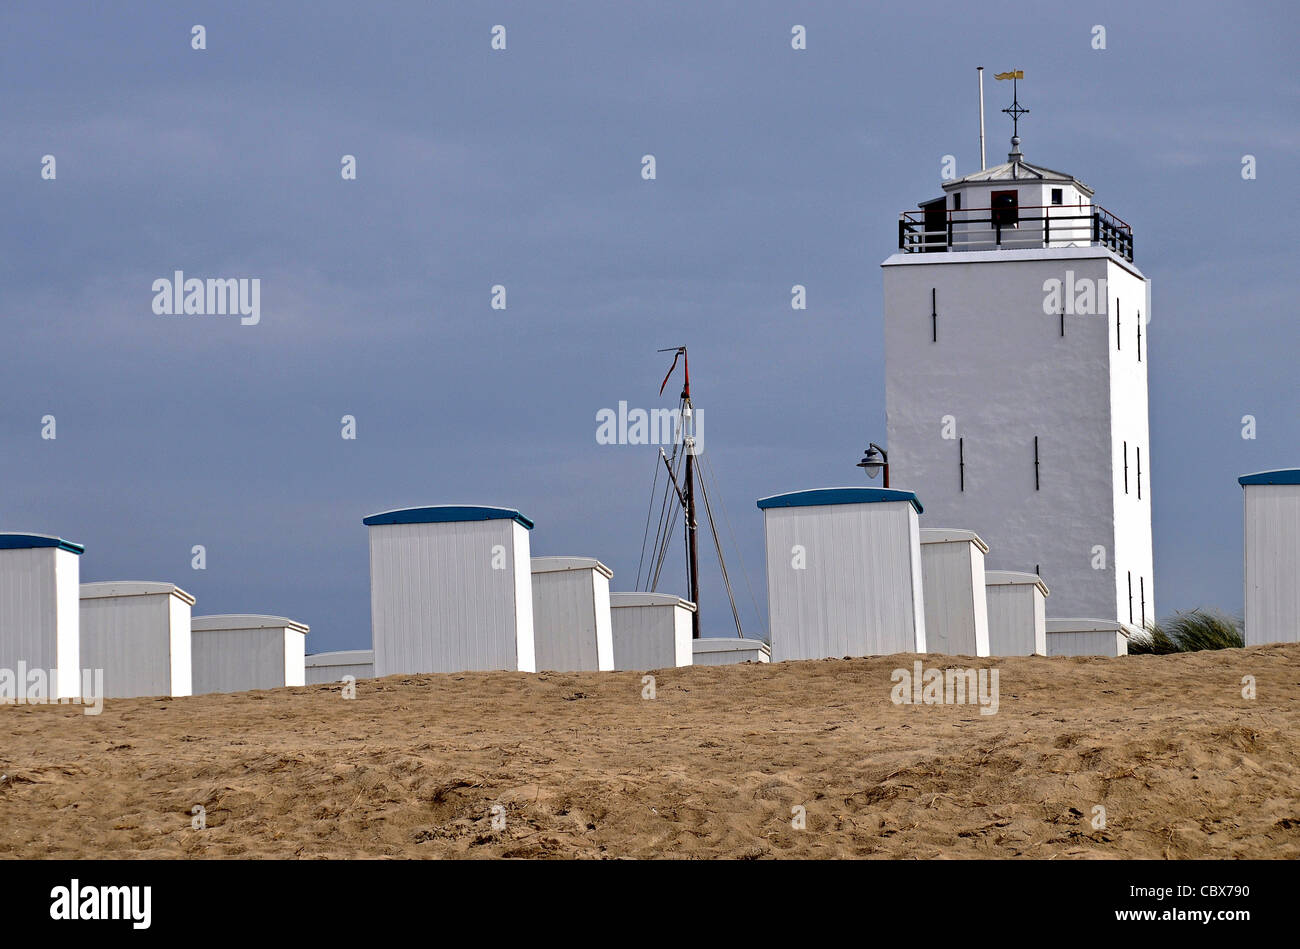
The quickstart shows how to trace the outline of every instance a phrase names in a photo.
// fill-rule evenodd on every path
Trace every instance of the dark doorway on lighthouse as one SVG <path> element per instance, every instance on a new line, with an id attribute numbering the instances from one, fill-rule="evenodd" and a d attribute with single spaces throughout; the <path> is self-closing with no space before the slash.
<path id="1" fill-rule="evenodd" d="M 999 228 L 1014 227 L 1018 225 L 1018 190 L 1006 190 L 1004 191 L 992 191 L 991 196 L 992 215 L 994 226 Z"/>

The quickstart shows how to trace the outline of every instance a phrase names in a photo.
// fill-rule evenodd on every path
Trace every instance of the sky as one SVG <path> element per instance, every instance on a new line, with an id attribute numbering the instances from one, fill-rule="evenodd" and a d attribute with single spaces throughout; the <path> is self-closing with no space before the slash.
<path id="1" fill-rule="evenodd" d="M 767 629 L 761 497 L 799 488 L 862 483 L 861 449 L 885 436 L 881 263 L 895 248 L 898 213 L 939 194 L 942 158 L 955 155 L 958 175 L 979 169 L 976 67 L 1023 70 L 1021 135 L 1027 160 L 1074 174 L 1135 231 L 1135 261 L 1153 282 L 1148 349 L 1157 610 L 1242 607 L 1240 473 L 1300 464 L 1294 288 L 1300 97 L 1294 49 L 1300 12 L 1286 3 L 485 3 L 8 3 L 0 13 L 0 208 L 0 530 L 50 532 L 86 545 L 82 580 L 166 579 L 195 594 L 197 613 L 273 613 L 310 624 L 309 652 L 370 645 L 367 514 L 404 506 L 467 502 L 515 507 L 534 520 L 532 553 L 596 556 L 615 570 L 614 590 L 634 586 L 658 448 L 596 443 L 601 408 L 674 406 L 663 347 L 687 345 L 732 575 L 748 634 Z M 260 279 L 260 320 L 154 314 L 152 284 L 179 269 L 189 276 Z M 713 557 L 704 556 L 704 634 L 733 633 Z M 989 163 L 1007 150 L 1006 83 L 986 82 Z M 661 590 L 686 592 L 679 548 Z M 807 287 L 807 309 L 791 309 L 792 285 Z M 793 26 L 805 27 L 807 49 L 791 49 Z M 356 156 L 356 179 L 342 178 L 343 155 Z M 343 415 L 356 418 L 356 439 L 341 438 Z M 192 49 L 193 25 L 205 27 L 206 49 Z M 655 155 L 655 179 L 642 178 L 642 156 Z M 505 26 L 506 49 L 491 49 L 495 25 Z M 506 287 L 506 309 L 491 307 L 495 285 Z M 206 549 L 206 569 L 193 570 L 193 547 Z"/>

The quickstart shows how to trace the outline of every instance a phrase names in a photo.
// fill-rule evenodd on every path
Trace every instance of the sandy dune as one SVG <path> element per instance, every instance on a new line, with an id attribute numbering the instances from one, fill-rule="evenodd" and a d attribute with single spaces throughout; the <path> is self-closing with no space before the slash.
<path id="1" fill-rule="evenodd" d="M 0 707 L 0 856 L 540 857 L 1300 857 L 1300 645 L 1274 646 L 1167 657 L 970 660 L 910 656 L 658 671 L 656 699 L 643 699 L 640 673 L 397 675 L 359 684 L 356 700 L 344 700 L 337 685 L 220 696 L 109 701 L 97 718 L 74 707 Z M 999 669 L 1000 710 L 986 717 L 974 706 L 898 706 L 890 703 L 890 672 L 918 658 L 930 666 L 956 664 Z M 1258 698 L 1242 698 L 1242 676 L 1256 677 Z M 206 829 L 191 828 L 193 806 L 206 808 Z M 790 825 L 794 806 L 806 807 L 806 830 Z M 1094 805 L 1106 808 L 1106 828 L 1091 827 Z M 496 805 L 506 828 L 492 829 Z"/>

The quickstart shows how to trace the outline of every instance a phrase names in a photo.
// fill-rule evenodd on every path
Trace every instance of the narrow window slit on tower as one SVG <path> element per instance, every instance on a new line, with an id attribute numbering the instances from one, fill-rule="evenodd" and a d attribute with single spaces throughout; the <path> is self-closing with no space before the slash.
<path id="1" fill-rule="evenodd" d="M 937 288 L 932 288 L 932 341 L 937 342 Z"/>
<path id="2" fill-rule="evenodd" d="M 1142 362 L 1142 319 L 1140 310 L 1137 315 L 1137 358 L 1138 362 Z"/>
<path id="3" fill-rule="evenodd" d="M 1127 573 L 1128 589 L 1129 623 L 1133 624 L 1133 602 L 1131 578 L 1131 571 Z"/>
<path id="4" fill-rule="evenodd" d="M 1123 441 L 1124 466 L 1124 490 L 1127 495 L 1129 492 L 1128 467 L 1127 442 Z"/>
<path id="5" fill-rule="evenodd" d="M 964 438 L 959 438 L 959 489 L 964 492 Z"/>
<path id="6" fill-rule="evenodd" d="M 1137 464 L 1136 477 L 1137 482 L 1136 486 L 1138 499 L 1141 499 L 1142 495 L 1141 489 L 1142 481 L 1141 451 L 1140 447 L 1136 447 L 1136 466 Z"/>
<path id="7" fill-rule="evenodd" d="M 1121 330 L 1121 326 L 1120 305 L 1117 297 L 1115 304 L 1116 320 L 1116 328 L 1117 350 L 1122 349 Z"/>
<path id="8" fill-rule="evenodd" d="M 1145 592 L 1144 577 L 1140 576 L 1140 605 L 1141 611 L 1140 615 L 1142 628 L 1146 628 L 1145 613 Z"/>
<path id="9" fill-rule="evenodd" d="M 1035 489 L 1040 491 L 1040 468 L 1039 445 L 1039 436 L 1034 436 L 1034 458 L 1035 480 Z"/>

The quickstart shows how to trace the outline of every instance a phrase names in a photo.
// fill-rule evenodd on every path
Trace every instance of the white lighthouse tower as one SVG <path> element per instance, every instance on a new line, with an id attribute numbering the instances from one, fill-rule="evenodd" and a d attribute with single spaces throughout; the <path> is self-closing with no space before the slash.
<path id="1" fill-rule="evenodd" d="M 1038 573 L 1050 590 L 1048 616 L 1112 619 L 1138 627 L 1155 617 L 1152 571 L 1151 488 L 1147 389 L 1149 284 L 1134 262 L 1131 227 L 1095 203 L 1093 190 L 1075 177 L 1028 162 L 1016 133 L 1006 162 L 942 184 L 944 195 L 900 216 L 897 252 L 883 262 L 889 460 L 895 483 L 915 491 L 924 502 L 928 526 L 974 530 L 988 543 L 987 568 Z M 1015 121 L 1024 112 L 1016 100 L 1009 111 Z"/>

